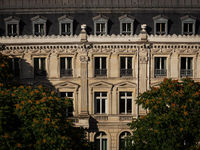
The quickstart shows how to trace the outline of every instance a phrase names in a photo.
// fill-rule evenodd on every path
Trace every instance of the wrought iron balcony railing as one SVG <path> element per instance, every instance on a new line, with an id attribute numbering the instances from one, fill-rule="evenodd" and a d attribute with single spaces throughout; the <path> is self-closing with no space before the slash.
<path id="1" fill-rule="evenodd" d="M 60 69 L 60 75 L 61 77 L 66 76 L 73 76 L 73 69 Z"/>
<path id="2" fill-rule="evenodd" d="M 167 76 L 167 69 L 155 69 L 154 72 L 155 77 L 160 76 Z"/>
<path id="3" fill-rule="evenodd" d="M 121 69 L 120 71 L 120 75 L 123 76 L 132 76 L 132 74 L 133 70 L 131 69 Z"/>
<path id="4" fill-rule="evenodd" d="M 107 69 L 95 69 L 95 76 L 107 76 Z"/>
<path id="5" fill-rule="evenodd" d="M 193 70 L 191 69 L 181 69 L 180 75 L 182 76 L 180 77 L 187 77 L 185 76 L 192 77 L 193 75 Z"/>

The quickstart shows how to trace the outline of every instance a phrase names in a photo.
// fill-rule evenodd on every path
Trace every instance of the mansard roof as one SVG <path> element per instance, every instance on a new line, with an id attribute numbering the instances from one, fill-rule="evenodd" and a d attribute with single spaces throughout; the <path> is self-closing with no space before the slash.
<path id="1" fill-rule="evenodd" d="M 10 16 L 4 19 L 5 22 L 13 19 L 19 21 L 20 21 L 20 18 L 14 16 Z"/>

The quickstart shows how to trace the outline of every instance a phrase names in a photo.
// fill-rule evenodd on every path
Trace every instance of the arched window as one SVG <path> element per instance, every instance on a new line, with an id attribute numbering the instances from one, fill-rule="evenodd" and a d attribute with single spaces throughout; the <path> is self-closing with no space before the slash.
<path id="1" fill-rule="evenodd" d="M 126 131 L 124 132 L 122 132 L 119 137 L 119 150 L 120 150 L 125 147 L 127 143 L 126 142 L 125 140 L 127 136 L 131 135 L 131 133 Z"/>
<path id="2" fill-rule="evenodd" d="M 97 134 L 96 132 L 95 139 L 95 150 L 107 150 L 108 149 L 107 146 L 108 148 L 107 136 L 105 132 L 98 132 Z"/>

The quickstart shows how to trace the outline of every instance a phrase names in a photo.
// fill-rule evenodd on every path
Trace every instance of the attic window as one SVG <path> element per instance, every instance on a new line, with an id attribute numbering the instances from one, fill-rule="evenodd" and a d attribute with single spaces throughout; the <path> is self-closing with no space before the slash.
<path id="1" fill-rule="evenodd" d="M 154 34 L 161 35 L 167 35 L 168 33 L 168 22 L 169 18 L 163 15 L 160 15 L 153 17 L 154 23 Z"/>
<path id="2" fill-rule="evenodd" d="M 59 25 L 59 34 L 61 35 L 65 35 L 63 36 L 67 35 L 70 36 L 68 35 L 73 35 L 73 22 L 74 18 L 69 16 L 63 15 L 65 16 L 63 16 L 59 18 L 58 17 Z"/>
<path id="3" fill-rule="evenodd" d="M 196 22 L 196 18 L 192 16 L 188 15 L 186 16 L 184 16 L 180 18 L 182 21 L 182 35 L 195 35 Z"/>
<path id="4" fill-rule="evenodd" d="M 132 35 L 133 33 L 134 26 L 134 22 L 135 18 L 131 16 L 126 14 L 127 15 L 124 15 L 120 17 L 119 16 L 120 26 L 120 34 L 123 35 L 121 34 L 126 35 Z"/>
<path id="5" fill-rule="evenodd" d="M 32 24 L 33 30 L 32 28 L 33 32 L 33 35 L 41 36 L 46 35 L 46 24 L 47 18 L 46 18 L 42 16 L 38 15 L 39 16 L 36 16 L 32 18 L 31 17 Z"/>
<path id="6" fill-rule="evenodd" d="M 95 17 L 93 17 L 94 23 L 94 34 L 97 35 L 107 35 L 108 31 L 107 30 L 108 22 L 109 18 L 103 15 L 99 15 Z"/>
<path id="7" fill-rule="evenodd" d="M 4 19 L 5 23 L 6 31 L 6 36 L 15 36 L 19 35 L 19 25 L 20 19 L 16 17 L 12 16 L 9 17 Z"/>

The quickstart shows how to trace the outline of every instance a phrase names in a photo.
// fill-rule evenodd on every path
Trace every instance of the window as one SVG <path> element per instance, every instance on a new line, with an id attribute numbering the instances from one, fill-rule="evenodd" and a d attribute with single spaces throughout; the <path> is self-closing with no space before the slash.
<path id="1" fill-rule="evenodd" d="M 166 67 L 167 59 L 166 57 L 155 57 L 155 64 L 154 75 L 155 77 L 162 76 L 167 76 L 167 71 Z"/>
<path id="2" fill-rule="evenodd" d="M 60 75 L 61 77 L 66 76 L 73 76 L 72 61 L 72 57 L 61 57 L 60 60 Z"/>
<path id="3" fill-rule="evenodd" d="M 107 29 L 107 25 L 109 18 L 103 15 L 99 15 L 95 17 L 93 17 L 94 23 L 94 34 L 97 35 L 106 35 L 108 33 Z"/>
<path id="4" fill-rule="evenodd" d="M 64 99 L 66 97 L 73 99 L 73 92 L 61 92 L 60 94 L 62 99 L 63 98 Z M 66 109 L 66 116 L 71 117 L 73 117 L 73 110 L 74 112 L 73 105 L 73 100 L 72 102 L 72 106 Z"/>
<path id="5" fill-rule="evenodd" d="M 121 34 L 126 35 L 132 35 L 133 34 L 133 30 L 134 22 L 135 18 L 131 16 L 126 14 L 127 15 L 124 15 L 120 17 L 119 16 L 120 26 L 120 34 L 123 35 Z"/>
<path id="6" fill-rule="evenodd" d="M 34 75 L 37 76 L 46 76 L 46 67 L 45 58 L 34 58 Z"/>
<path id="7" fill-rule="evenodd" d="M 168 22 L 169 18 L 163 15 L 160 15 L 153 17 L 154 23 L 154 34 L 161 35 L 167 35 L 168 33 Z"/>
<path id="8" fill-rule="evenodd" d="M 128 144 L 126 142 L 128 141 L 125 141 L 126 138 L 131 135 L 130 132 L 124 131 L 126 132 L 122 132 L 119 137 L 119 148 L 120 150 L 124 148 L 126 148 L 124 147 Z"/>
<path id="9" fill-rule="evenodd" d="M 107 69 L 106 64 L 106 57 L 95 57 L 95 76 L 107 76 L 107 70 L 106 67 Z"/>
<path id="10" fill-rule="evenodd" d="M 181 71 L 180 76 L 183 77 L 187 77 L 185 76 L 192 77 L 193 75 L 193 68 L 192 70 L 193 64 L 192 66 L 193 58 L 191 57 L 181 57 Z"/>
<path id="11" fill-rule="evenodd" d="M 63 36 L 67 35 L 70 36 L 68 35 L 73 35 L 73 22 L 74 18 L 70 16 L 64 15 L 65 16 L 60 16 L 62 17 L 58 18 L 59 24 L 59 34 L 61 35 L 65 35 Z"/>
<path id="12" fill-rule="evenodd" d="M 180 18 L 182 21 L 182 35 L 195 35 L 196 21 L 196 17 L 194 17 L 189 15 L 185 15 L 187 16 L 184 16 Z"/>
<path id="13" fill-rule="evenodd" d="M 120 114 L 131 114 L 132 112 L 132 92 L 120 92 L 119 107 Z"/>
<path id="14" fill-rule="evenodd" d="M 46 26 L 47 18 L 46 18 L 42 16 L 38 15 L 39 16 L 36 16 L 32 18 L 31 18 L 33 29 L 33 35 L 41 36 L 46 35 Z"/>
<path id="15" fill-rule="evenodd" d="M 13 58 L 11 59 L 10 60 L 10 65 L 9 63 L 10 68 L 10 72 L 16 77 L 19 77 L 20 75 L 20 71 L 19 58 Z"/>
<path id="16" fill-rule="evenodd" d="M 4 19 L 6 27 L 6 36 L 15 36 L 19 35 L 19 25 L 20 19 L 16 17 L 12 16 L 9 17 Z"/>
<path id="17" fill-rule="evenodd" d="M 121 76 L 132 76 L 132 57 L 120 57 L 120 69 L 121 67 L 120 72 Z"/>
<path id="18" fill-rule="evenodd" d="M 106 114 L 107 112 L 107 92 L 95 92 L 95 113 L 98 114 Z"/>
<path id="19" fill-rule="evenodd" d="M 98 132 L 97 134 L 96 132 L 95 139 L 95 150 L 107 150 L 108 148 L 107 140 L 107 136 L 105 132 Z"/>

